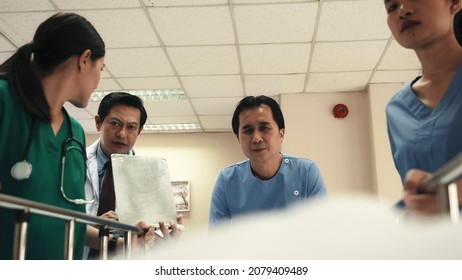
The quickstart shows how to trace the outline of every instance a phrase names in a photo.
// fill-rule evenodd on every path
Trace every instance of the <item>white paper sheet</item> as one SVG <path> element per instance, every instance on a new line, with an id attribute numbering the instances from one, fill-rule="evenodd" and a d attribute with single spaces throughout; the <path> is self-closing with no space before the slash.
<path id="1" fill-rule="evenodd" d="M 176 212 L 167 161 L 161 158 L 113 154 L 111 157 L 112 161 L 114 178 L 114 185 L 116 196 L 116 212 L 118 213 L 120 222 L 130 224 L 135 224 L 139 221 L 143 221 L 149 224 L 158 225 L 159 221 L 164 221 L 167 225 L 170 220 L 176 222 Z"/>

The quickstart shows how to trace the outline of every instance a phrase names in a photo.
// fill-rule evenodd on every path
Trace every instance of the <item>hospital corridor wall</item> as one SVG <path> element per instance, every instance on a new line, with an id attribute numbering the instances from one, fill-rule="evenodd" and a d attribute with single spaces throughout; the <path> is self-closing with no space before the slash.
<path id="1" fill-rule="evenodd" d="M 376 199 L 381 203 L 391 207 L 401 196 L 401 183 L 392 161 L 386 128 L 385 105 L 402 84 L 374 84 L 365 91 L 341 93 L 281 94 L 280 102 L 286 121 L 286 132 L 282 150 L 287 153 L 315 160 L 320 166 L 329 195 L 344 194 L 366 194 Z M 218 174 L 221 169 L 245 158 L 240 150 L 236 136 L 231 132 L 203 133 L 173 133 L 163 134 L 142 132 L 134 148 L 137 155 L 167 158 L 171 181 L 190 181 L 190 211 L 183 212 L 185 225 L 191 230 L 207 228 L 211 193 Z M 332 113 L 333 106 L 340 103 L 347 105 L 349 109 L 349 115 L 343 119 L 336 119 Z M 98 135 L 88 134 L 86 140 L 89 145 L 97 139 Z"/>

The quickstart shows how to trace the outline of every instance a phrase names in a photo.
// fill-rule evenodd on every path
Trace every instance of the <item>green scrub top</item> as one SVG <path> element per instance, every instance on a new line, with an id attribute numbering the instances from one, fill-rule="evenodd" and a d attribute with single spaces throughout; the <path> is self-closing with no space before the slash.
<path id="1" fill-rule="evenodd" d="M 56 136 L 54 134 L 50 122 L 35 120 L 35 130 L 27 159 L 32 165 L 32 175 L 27 179 L 19 181 L 13 178 L 10 172 L 11 168 L 16 162 L 24 160 L 27 143 L 32 129 L 32 117 L 14 99 L 5 80 L 0 79 L 0 193 L 14 196 L 76 211 L 85 212 L 85 206 L 72 203 L 65 199 L 60 191 L 62 148 L 67 138 L 71 135 L 66 118 Z M 27 236 L 26 259 L 64 259 L 64 242 L 66 221 L 32 213 L 28 227 Z M 67 150 L 64 175 L 64 192 L 68 198 L 85 198 L 84 186 L 85 182 L 86 163 L 80 147 L 76 149 Z M 0 206 L 0 259 L 12 259 L 15 219 L 15 211 Z M 86 226 L 76 222 L 75 232 L 74 259 L 81 259 L 86 237 Z M 71 125 L 74 138 L 81 142 L 85 148 L 84 132 L 80 124 L 71 117 Z M 76 143 L 66 144 L 67 149 L 70 145 L 78 147 Z"/>

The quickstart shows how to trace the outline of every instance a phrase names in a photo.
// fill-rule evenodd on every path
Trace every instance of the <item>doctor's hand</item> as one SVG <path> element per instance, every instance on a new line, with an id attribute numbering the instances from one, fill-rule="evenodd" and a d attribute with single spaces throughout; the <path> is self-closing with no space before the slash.
<path id="1" fill-rule="evenodd" d="M 155 236 L 154 227 L 145 223 L 144 221 L 140 221 L 134 226 L 138 227 L 139 231 L 136 235 L 134 239 L 134 243 L 138 245 L 144 245 L 149 244 L 154 242 Z"/>
<path id="2" fill-rule="evenodd" d="M 159 221 L 159 227 L 156 231 L 155 237 L 155 241 L 154 241 L 156 246 L 169 244 L 173 241 L 177 241 L 181 235 L 181 233 L 178 225 L 182 225 L 183 220 L 183 216 L 184 215 L 180 214 L 177 217 L 177 224 L 170 220 L 168 228 L 164 221 Z"/>
<path id="3" fill-rule="evenodd" d="M 109 211 L 101 215 L 100 217 L 103 218 L 111 220 L 119 221 L 118 214 L 114 211 L 110 210 L 112 211 Z"/>
<path id="4" fill-rule="evenodd" d="M 412 169 L 407 172 L 404 183 L 404 190 L 405 190 L 403 199 L 405 203 L 407 209 L 410 213 L 419 215 L 428 216 L 433 216 L 438 214 L 438 204 L 437 197 L 436 193 L 423 193 L 419 192 L 419 187 L 423 186 L 430 178 L 432 174 L 416 169 Z"/>
<path id="5" fill-rule="evenodd" d="M 179 228 L 178 225 L 182 225 L 183 220 L 183 216 L 184 215 L 180 214 L 177 217 L 177 222 L 176 224 L 172 221 L 169 222 L 169 227 L 167 227 L 165 223 L 162 221 L 159 222 L 159 230 L 161 231 L 162 235 L 163 236 L 157 235 L 157 239 L 161 239 L 167 241 L 174 239 L 178 239 L 180 237 L 181 233 Z"/>

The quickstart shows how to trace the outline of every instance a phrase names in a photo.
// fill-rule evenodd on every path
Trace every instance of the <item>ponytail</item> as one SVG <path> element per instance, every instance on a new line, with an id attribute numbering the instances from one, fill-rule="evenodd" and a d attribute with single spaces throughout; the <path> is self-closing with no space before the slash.
<path id="1" fill-rule="evenodd" d="M 42 86 L 41 81 L 38 76 L 36 68 L 32 62 L 32 58 L 34 47 L 34 43 L 30 43 L 22 46 L 4 63 L 0 67 L 0 71 L 5 73 L 10 87 L 10 89 L 17 102 L 21 104 L 27 112 L 37 119 L 49 121 L 51 120 L 50 109 L 45 97 Z"/>

